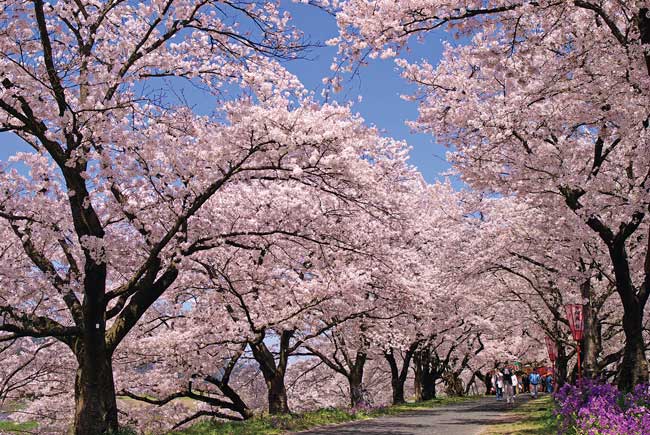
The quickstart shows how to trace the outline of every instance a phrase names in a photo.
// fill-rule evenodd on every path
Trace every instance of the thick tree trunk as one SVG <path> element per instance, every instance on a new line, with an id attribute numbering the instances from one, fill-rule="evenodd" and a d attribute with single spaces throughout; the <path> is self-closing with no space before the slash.
<path id="1" fill-rule="evenodd" d="M 353 407 L 361 405 L 368 405 L 367 399 L 363 387 L 363 379 L 365 363 L 367 359 L 365 352 L 361 351 L 357 351 L 353 366 L 351 367 L 347 377 L 349 382 L 349 386 L 351 406 Z"/>
<path id="2" fill-rule="evenodd" d="M 368 404 L 363 390 L 362 377 L 357 374 L 351 374 L 348 377 L 350 398 L 351 406 L 355 407 Z"/>
<path id="3" fill-rule="evenodd" d="M 591 304 L 591 284 L 588 279 L 581 287 L 581 291 L 583 298 L 589 302 L 584 305 L 584 334 L 583 341 L 581 346 L 582 352 L 581 356 L 583 377 L 588 378 L 595 378 L 599 376 L 599 368 L 598 359 L 602 353 L 601 336 L 601 326 L 598 320 L 596 311 Z"/>
<path id="4" fill-rule="evenodd" d="M 432 375 L 424 377 L 422 381 L 422 400 L 424 401 L 431 400 L 436 398 L 436 380 Z"/>
<path id="5" fill-rule="evenodd" d="M 290 412 L 288 404 L 287 395 L 284 380 L 284 373 L 274 376 L 266 382 L 268 391 L 269 413 L 272 414 L 286 414 Z"/>
<path id="6" fill-rule="evenodd" d="M 105 353 L 84 351 L 78 356 L 79 364 L 76 375 L 75 384 L 75 400 L 74 435 L 103 435 L 107 433 L 117 433 L 118 427 L 118 417 L 112 367 L 111 356 Z"/>
<path id="7" fill-rule="evenodd" d="M 418 402 L 422 401 L 423 394 L 422 389 L 422 373 L 423 369 L 421 359 L 417 353 L 414 358 L 414 401 Z"/>
<path id="8" fill-rule="evenodd" d="M 562 386 L 567 382 L 568 371 L 567 373 L 568 359 L 566 353 L 565 347 L 558 344 L 558 355 L 557 359 L 555 363 L 555 369 L 556 373 L 555 380 L 558 388 Z"/>
<path id="9" fill-rule="evenodd" d="M 621 391 L 631 391 L 635 385 L 648 382 L 648 363 L 645 356 L 645 345 L 643 339 L 643 319 L 644 309 L 650 289 L 644 288 L 637 291 L 633 284 L 624 241 L 616 241 L 608 247 L 613 264 L 616 280 L 617 291 L 621 299 L 624 311 L 623 318 L 623 328 L 625 335 L 625 347 L 619 373 L 618 386 Z M 650 270 L 650 247 L 649 245 L 645 266 L 646 272 L 645 285 L 650 284 L 648 277 Z"/>
<path id="10" fill-rule="evenodd" d="M 271 414 L 283 414 L 290 413 L 287 397 L 286 389 L 284 381 L 289 355 L 288 351 L 290 342 L 294 332 L 290 330 L 281 331 L 280 338 L 280 350 L 277 365 L 274 355 L 268 348 L 264 342 L 264 334 L 260 335 L 255 341 L 249 343 L 255 360 L 259 363 L 260 369 L 264 377 L 267 388 L 269 412 Z"/>
<path id="11" fill-rule="evenodd" d="M 117 433 L 119 426 L 112 363 L 112 350 L 107 343 L 105 333 L 105 307 L 101 299 L 104 293 L 105 277 L 105 270 L 101 267 L 97 267 L 100 271 L 93 269 L 94 265 L 86 263 L 86 269 L 85 286 L 86 290 L 84 303 L 82 308 L 84 322 L 82 335 L 73 342 L 72 349 L 76 357 L 78 365 L 75 381 L 75 402 L 74 435 L 103 435 L 107 433 Z"/>
<path id="12" fill-rule="evenodd" d="M 400 373 L 394 355 L 391 350 L 390 354 L 386 352 L 385 357 L 389 364 L 391 371 L 392 402 L 394 405 L 399 404 L 405 403 L 404 392 L 404 386 L 406 379 L 406 374 L 408 370 L 408 365 L 402 368 L 404 372 Z"/>
<path id="13" fill-rule="evenodd" d="M 405 380 L 398 377 L 391 379 L 392 393 L 392 401 L 393 405 L 405 403 L 404 390 Z"/>
<path id="14" fill-rule="evenodd" d="M 643 318 L 643 307 L 637 307 L 637 309 L 626 309 L 623 318 L 623 327 L 625 335 L 625 344 L 622 362 L 619 371 L 618 387 L 623 391 L 631 391 L 635 385 L 648 382 L 648 363 L 645 356 L 645 344 L 643 340 L 642 330 Z"/>
<path id="15" fill-rule="evenodd" d="M 484 383 L 485 385 L 485 395 L 491 395 L 493 386 L 492 383 L 492 377 L 488 371 L 485 375 L 482 375 L 479 371 L 477 375 Z"/>
<path id="16" fill-rule="evenodd" d="M 428 354 L 425 350 L 417 353 L 414 357 L 415 377 L 414 376 L 415 399 L 417 401 L 424 401 L 434 399 L 436 396 L 435 382 L 437 378 L 436 373 L 431 368 L 430 362 L 428 360 Z"/>
<path id="17" fill-rule="evenodd" d="M 601 341 L 601 327 L 592 309 L 587 304 L 585 307 L 585 325 L 584 336 L 581 348 L 582 348 L 582 352 L 581 356 L 582 362 L 582 369 L 583 377 L 588 378 L 597 378 L 599 375 L 599 368 L 598 359 L 602 352 Z"/>
<path id="18" fill-rule="evenodd" d="M 400 404 L 405 403 L 404 392 L 404 387 L 408 372 L 411 358 L 415 349 L 418 345 L 417 343 L 413 343 L 405 353 L 401 369 L 400 371 L 392 349 L 388 352 L 385 353 L 385 357 L 389 364 L 391 371 L 392 403 L 395 404 Z"/>
<path id="19" fill-rule="evenodd" d="M 449 370 L 445 375 L 443 379 L 445 383 L 445 392 L 447 396 L 452 397 L 462 397 L 464 394 L 464 388 L 463 383 L 458 372 Z"/>

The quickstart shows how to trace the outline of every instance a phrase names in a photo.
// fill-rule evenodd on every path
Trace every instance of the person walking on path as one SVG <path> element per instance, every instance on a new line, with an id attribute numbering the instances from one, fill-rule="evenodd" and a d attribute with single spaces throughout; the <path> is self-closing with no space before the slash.
<path id="1" fill-rule="evenodd" d="M 546 391 L 547 393 L 551 393 L 553 390 L 553 378 L 551 374 L 549 372 L 546 377 Z"/>
<path id="2" fill-rule="evenodd" d="M 537 370 L 537 368 L 534 368 L 529 378 L 531 386 L 532 391 L 531 394 L 534 398 L 537 398 L 538 394 L 538 385 L 540 384 L 541 378 Z"/>
<path id="3" fill-rule="evenodd" d="M 503 381 L 503 377 L 502 373 L 498 370 L 495 370 L 493 383 L 495 387 L 496 395 L 496 400 L 500 402 L 503 398 L 503 388 L 504 386 Z"/>
<path id="4" fill-rule="evenodd" d="M 503 381 L 505 393 L 506 403 L 514 405 L 514 399 L 512 371 L 508 366 L 503 371 Z"/>
<path id="5" fill-rule="evenodd" d="M 529 386 L 530 386 L 529 380 L 529 376 L 525 371 L 524 374 L 522 376 L 523 392 L 527 393 L 530 392 Z"/>

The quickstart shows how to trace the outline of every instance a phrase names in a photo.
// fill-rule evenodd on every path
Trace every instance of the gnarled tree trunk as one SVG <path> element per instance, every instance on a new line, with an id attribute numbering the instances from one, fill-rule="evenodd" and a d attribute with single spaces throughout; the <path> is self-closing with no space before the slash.
<path id="1" fill-rule="evenodd" d="M 280 346 L 279 357 L 277 363 L 274 356 L 264 342 L 265 334 L 260 334 L 255 341 L 250 343 L 254 358 L 258 362 L 266 384 L 268 401 L 268 409 L 270 414 L 285 414 L 290 412 L 284 380 L 288 361 L 290 341 L 295 331 L 290 330 L 283 330 L 280 335 Z"/>
<path id="2" fill-rule="evenodd" d="M 415 397 L 416 401 L 424 401 L 434 399 L 436 396 L 436 381 L 440 376 L 437 371 L 433 368 L 430 359 L 429 351 L 423 349 L 417 352 L 414 356 L 415 378 L 414 377 Z"/>
<path id="3" fill-rule="evenodd" d="M 404 354 L 401 370 L 398 366 L 395 357 L 394 352 L 392 348 L 387 352 L 384 355 L 389 364 L 391 371 L 392 403 L 395 404 L 400 404 L 405 403 L 404 388 L 405 383 L 408 373 L 410 362 L 415 351 L 419 345 L 418 341 L 411 344 Z"/>
<path id="4" fill-rule="evenodd" d="M 609 251 L 614 267 L 617 291 L 621 299 L 624 308 L 623 321 L 623 328 L 625 336 L 625 345 L 619 373 L 618 386 L 622 391 L 631 391 L 635 385 L 648 382 L 648 363 L 645 356 L 645 344 L 643 340 L 643 318 L 645 305 L 647 301 L 650 288 L 647 288 L 650 283 L 650 244 L 646 253 L 645 266 L 645 276 L 643 288 L 637 291 L 633 284 L 625 244 L 625 239 L 619 239 L 617 236 L 609 246 Z"/>

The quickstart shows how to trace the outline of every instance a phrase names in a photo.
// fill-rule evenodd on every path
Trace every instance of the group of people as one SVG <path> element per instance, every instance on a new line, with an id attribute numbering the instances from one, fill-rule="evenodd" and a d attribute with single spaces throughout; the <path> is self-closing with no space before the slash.
<path id="1" fill-rule="evenodd" d="M 511 366 L 506 366 L 502 369 L 496 369 L 492 376 L 492 392 L 496 394 L 496 399 L 500 401 L 505 399 L 507 404 L 514 404 L 515 394 L 530 393 L 534 398 L 538 398 L 538 393 L 545 391 L 549 393 L 553 391 L 553 377 L 549 372 L 545 377 L 539 373 L 537 368 L 533 369 L 532 373 L 521 372 L 519 377 L 515 372 Z"/>

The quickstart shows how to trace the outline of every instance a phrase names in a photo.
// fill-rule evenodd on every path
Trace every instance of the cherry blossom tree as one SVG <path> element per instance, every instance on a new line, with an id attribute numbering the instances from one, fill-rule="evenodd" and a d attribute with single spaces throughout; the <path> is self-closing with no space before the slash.
<path id="1" fill-rule="evenodd" d="M 483 236 L 477 239 L 477 251 L 484 253 L 481 261 L 488 273 L 498 275 L 499 287 L 509 293 L 520 302 L 532 322 L 539 326 L 545 333 L 555 339 L 561 349 L 575 347 L 569 331 L 564 308 L 565 303 L 583 303 L 585 320 L 584 338 L 581 343 L 583 368 L 583 375 L 590 377 L 599 377 L 611 374 L 608 366 L 619 362 L 623 354 L 622 307 L 615 301 L 616 283 L 607 252 L 593 232 L 580 232 L 582 223 L 578 217 L 566 209 L 539 209 L 532 204 L 527 204 L 507 197 L 491 201 L 484 201 L 485 220 L 482 226 Z M 559 366 L 566 366 L 566 355 L 560 351 Z"/>
<path id="2" fill-rule="evenodd" d="M 420 116 L 413 127 L 434 133 L 437 141 L 454 147 L 450 157 L 463 179 L 476 189 L 527 198 L 543 208 L 565 208 L 580 218 L 584 231 L 594 232 L 608 255 L 623 313 L 625 345 L 618 383 L 624 390 L 647 380 L 648 373 L 643 336 L 643 314 L 650 290 L 650 250 L 648 246 L 649 169 L 647 100 L 650 87 L 650 56 L 645 45 L 650 42 L 650 21 L 647 2 L 602 2 L 576 1 L 568 3 L 507 1 L 444 3 L 424 1 L 397 3 L 353 0 L 341 3 L 337 17 L 341 34 L 332 43 L 341 44 L 338 65 L 348 68 L 369 57 L 394 57 L 413 35 L 423 36 L 436 29 L 445 29 L 467 43 L 446 45 L 442 60 L 437 66 L 425 61 L 413 64 L 398 60 L 406 78 L 419 85 Z"/>
<path id="3" fill-rule="evenodd" d="M 172 288 L 180 272 L 187 269 L 189 260 L 184 259 L 193 256 L 202 256 L 224 244 L 246 250 L 246 237 L 271 235 L 275 232 L 296 238 L 301 238 L 294 228 L 283 227 L 276 230 L 267 231 L 254 220 L 263 217 L 265 208 L 259 208 L 256 215 L 239 227 L 233 225 L 239 218 L 236 208 L 232 207 L 233 217 L 224 212 L 220 221 L 219 214 L 222 206 L 233 203 L 221 202 L 215 197 L 215 203 L 205 209 L 205 214 L 199 213 L 198 201 L 207 201 L 206 194 L 195 200 L 181 199 L 178 205 L 182 217 L 184 203 L 196 219 L 182 218 L 189 222 L 179 224 L 171 228 L 178 237 L 170 238 L 165 219 L 169 213 L 178 213 L 173 207 L 174 196 L 155 204 L 159 196 L 142 188 L 142 201 L 135 202 L 137 189 L 129 187 L 130 203 L 125 199 L 126 192 L 111 196 L 97 194 L 95 201 L 114 200 L 116 196 L 122 199 L 127 211 L 115 207 L 115 203 L 101 204 L 106 210 L 104 230 L 115 242 L 87 246 L 88 254 L 105 265 L 113 264 L 116 270 L 109 281 L 113 289 L 106 293 L 110 296 L 101 322 L 96 324 L 106 329 L 105 341 L 112 354 L 118 350 L 117 346 L 149 308 L 158 302 L 166 290 Z M 368 143 L 358 134 L 364 132 L 359 119 L 345 126 L 350 115 L 346 108 L 331 107 L 320 113 L 325 117 L 319 121 L 321 126 L 332 121 L 332 131 L 339 137 L 327 139 L 318 131 L 315 136 L 310 136 L 312 118 L 304 115 L 320 112 L 320 108 L 282 112 L 278 107 L 279 99 L 269 103 L 268 110 L 239 102 L 235 113 L 239 116 L 223 134 L 236 144 L 249 141 L 259 132 L 266 136 L 270 130 L 254 123 L 259 122 L 266 126 L 272 123 L 275 116 L 294 118 L 275 119 L 278 130 L 274 134 L 289 134 L 283 138 L 258 138 L 263 143 L 273 142 L 278 148 L 286 150 L 293 140 L 324 146 L 320 151 L 304 149 L 303 167 L 298 166 L 298 156 L 283 161 L 285 154 L 274 157 L 265 151 L 265 156 L 247 166 L 232 168 L 233 174 L 243 175 L 248 170 L 258 182 L 267 183 L 285 179 L 287 183 L 300 185 L 303 189 L 324 192 L 329 196 L 359 204 L 358 208 L 375 209 L 371 202 L 366 202 L 354 187 L 354 180 L 362 180 L 373 170 L 370 162 L 357 158 L 372 146 L 381 148 L 384 143 L 369 130 Z M 48 279 L 63 279 L 58 285 L 66 289 L 65 274 L 83 273 L 76 269 L 75 242 L 71 235 L 51 230 L 50 225 L 62 225 L 58 220 L 66 216 L 63 209 L 59 215 L 53 213 L 56 206 L 48 207 L 48 216 L 57 219 L 54 224 L 30 210 L 28 215 L 23 207 L 30 204 L 20 198 L 20 191 L 38 192 L 33 180 L 15 171 L 6 172 L 7 186 L 14 185 L 16 190 L 6 192 L 5 212 L 11 228 L 16 235 L 8 236 L 15 250 L 20 248 L 18 234 L 23 240 L 22 250 L 56 252 L 61 249 L 56 265 L 45 262 L 45 254 L 23 258 L 27 263 L 23 272 L 35 276 L 32 285 L 24 286 L 25 275 L 15 271 L 5 276 L 7 283 L 17 288 L 14 298 L 27 304 L 23 310 L 18 302 L 13 306 L 9 303 L 3 307 L 4 318 L 2 329 L 8 332 L 7 340 L 25 336 L 56 336 L 60 340 L 72 347 L 75 353 L 80 350 L 74 346 L 75 337 L 81 332 L 75 326 L 62 326 L 69 322 L 62 314 L 61 307 L 57 306 L 51 317 L 39 313 L 37 317 L 26 317 L 21 313 L 31 308 L 30 298 L 52 297 Z M 153 279 L 157 275 L 147 275 L 147 267 L 160 268 L 167 267 L 166 281 L 153 280 L 166 288 L 156 287 L 158 293 L 147 291 L 137 298 L 141 278 Z M 240 201 L 247 195 L 255 196 L 255 187 L 244 184 L 243 176 L 231 182 L 238 185 L 227 195 L 231 201 L 235 198 Z M 165 189 L 176 190 L 183 185 L 182 181 L 175 183 L 157 185 L 157 178 L 142 178 L 135 179 L 136 183 L 152 183 L 149 187 L 164 196 Z M 105 389 L 101 389 L 105 401 L 115 400 L 112 378 L 111 359 L 107 356 L 106 363 L 110 382 Z M 133 271 L 133 264 L 128 257 L 128 251 L 137 252 L 146 259 L 144 265 Z M 143 160 L 137 164 L 148 165 L 146 170 L 161 174 L 160 161 Z M 183 177 L 189 192 L 198 187 L 193 184 L 198 181 L 196 174 L 192 179 Z M 164 242 L 169 244 L 169 252 L 162 250 L 156 237 L 157 231 Z M 126 213 L 130 216 L 119 219 L 113 224 L 111 215 L 119 212 Z M 37 274 L 28 261 L 41 261 L 42 269 Z M 26 215 L 30 223 L 23 228 L 12 222 L 23 220 Z M 123 281 L 122 277 L 134 274 L 142 277 L 135 281 Z M 145 216 L 151 216 L 157 204 L 160 216 L 148 221 Z M 40 173 L 52 180 L 58 175 L 53 171 Z M 45 281 L 41 291 L 34 290 L 33 285 L 39 281 Z M 165 258 L 172 263 L 166 264 L 160 260 L 151 260 L 151 255 Z M 101 359 L 97 354 L 89 358 L 89 365 Z M 37 163 L 47 168 L 46 159 L 38 158 Z M 36 174 L 39 169 L 38 164 L 32 164 L 32 174 Z M 351 134 L 347 140 L 338 135 L 344 132 Z M 35 236 L 44 226 L 47 231 L 43 235 Z M 287 200 L 287 196 L 276 195 L 279 201 Z M 189 170 L 195 174 L 199 173 L 198 169 L 190 166 Z M 46 327 L 40 324 L 48 321 L 56 322 Z M 290 131 L 282 130 L 281 125 L 289 125 Z M 101 185 L 102 179 L 98 177 L 92 181 Z M 282 293 L 283 288 L 278 286 L 276 296 Z M 124 184 L 135 181 L 124 177 Z M 112 186 L 106 191 L 117 191 L 117 187 Z M 115 178 L 112 174 L 110 184 L 116 184 Z M 243 108 L 248 108 L 252 113 L 246 114 Z M 58 194 L 63 197 L 65 193 L 62 188 Z M 23 156 L 28 163 L 32 156 Z M 60 264 L 70 265 L 57 270 Z M 282 311 L 278 308 L 277 316 L 282 316 Z M 133 225 L 125 226 L 125 219 Z M 260 243 L 259 247 L 263 250 L 265 245 Z M 355 148 L 351 148 L 353 137 Z M 282 163 L 272 160 L 279 158 Z M 142 237 L 138 241 L 138 231 Z M 321 237 L 317 232 L 313 237 Z M 53 270 L 57 275 L 49 275 Z M 173 223 L 179 220 L 169 219 Z M 336 209 L 331 212 L 336 216 Z"/>
<path id="4" fill-rule="evenodd" d="M 75 362 L 65 366 L 75 391 L 74 433 L 94 434 L 117 429 L 118 417 L 112 361 L 127 335 L 184 273 L 188 257 L 205 252 L 229 238 L 241 236 L 227 227 L 219 227 L 219 193 L 234 182 L 246 191 L 245 180 L 284 181 L 297 180 L 307 188 L 356 201 L 355 179 L 360 182 L 371 172 L 370 162 L 350 166 L 370 149 L 391 148 L 344 107 L 329 104 L 320 108 L 273 58 L 293 57 L 301 45 L 298 34 L 286 25 L 288 19 L 271 3 L 259 4 L 169 1 L 134 4 L 122 2 L 6 2 L 0 12 L 2 61 L 1 128 L 22 138 L 34 151 L 15 155 L 2 169 L 1 215 L 3 236 L 14 262 L 3 267 L 0 321 L 3 342 L 30 337 L 55 339 L 69 348 Z M 218 109 L 211 115 L 200 115 L 174 98 L 159 97 L 160 77 L 197 83 Z M 257 29 L 250 33 L 238 30 L 247 26 Z M 246 26 L 229 24 L 246 20 Z M 232 86 L 242 91 L 226 93 Z"/>
<path id="5" fill-rule="evenodd" d="M 363 194 L 342 196 L 336 192 L 314 192 L 297 180 L 280 186 L 269 185 L 266 180 L 247 181 L 246 192 L 236 185 L 222 191 L 220 209 L 228 210 L 212 220 L 225 219 L 223 225 L 231 230 L 231 236 L 222 244 L 192 257 L 192 271 L 165 296 L 184 303 L 176 307 L 177 314 L 165 314 L 165 318 L 184 317 L 183 323 L 175 322 L 175 328 L 192 333 L 169 333 L 183 341 L 171 347 L 185 350 L 188 345 L 196 349 L 193 364 L 166 364 L 168 376 L 176 375 L 179 381 L 164 393 L 165 399 L 150 400 L 151 392 L 136 382 L 131 386 L 141 391 L 136 397 L 146 402 L 166 406 L 169 398 L 190 397 L 195 400 L 202 400 L 186 388 L 188 379 L 197 376 L 206 379 L 205 371 L 197 372 L 196 366 L 220 367 L 220 347 L 229 342 L 249 349 L 251 357 L 258 363 L 267 387 L 268 407 L 270 414 L 289 412 L 285 380 L 290 358 L 306 341 L 316 338 L 333 327 L 366 312 L 357 300 L 365 298 L 368 273 L 358 266 L 363 258 L 375 258 L 383 245 L 382 220 L 395 220 L 397 212 L 391 203 L 384 203 L 395 179 L 408 180 L 413 171 L 405 164 L 398 143 L 392 148 L 380 148 L 380 153 L 371 154 L 374 179 Z M 367 163 L 357 159 L 356 174 L 363 173 Z M 193 308 L 190 314 L 184 305 L 190 294 Z M 228 318 L 215 329 L 215 318 Z M 141 354 L 137 344 L 128 353 Z M 227 418 L 220 410 L 212 415 Z M 153 351 L 153 358 L 160 359 L 160 353 Z M 223 307 L 215 311 L 203 307 Z M 209 376 L 209 382 L 214 383 L 214 376 Z M 195 417 L 209 414 L 204 411 Z"/>

